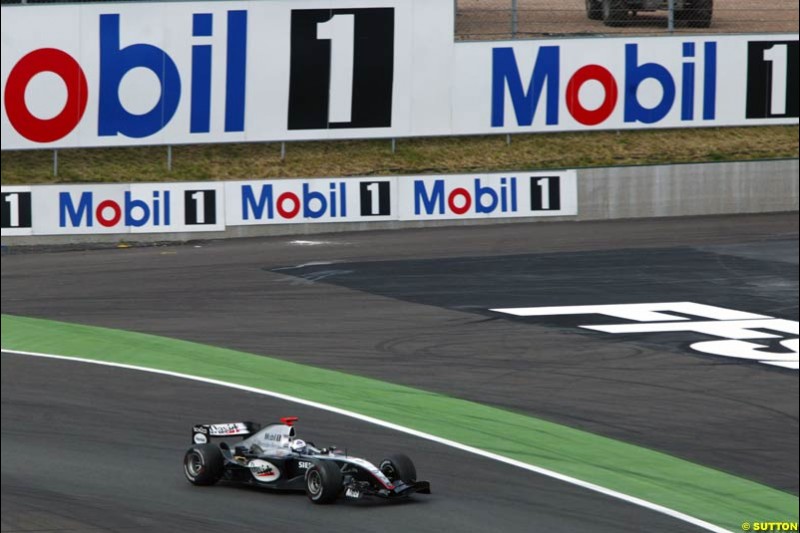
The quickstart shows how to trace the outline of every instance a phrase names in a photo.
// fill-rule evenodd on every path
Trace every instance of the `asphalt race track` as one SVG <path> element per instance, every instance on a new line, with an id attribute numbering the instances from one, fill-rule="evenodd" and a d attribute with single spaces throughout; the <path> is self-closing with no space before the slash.
<path id="1" fill-rule="evenodd" d="M 655 449 L 798 494 L 798 372 L 693 352 L 686 347 L 699 338 L 677 334 L 609 336 L 577 330 L 575 319 L 516 319 L 488 311 L 496 307 L 691 301 L 794 320 L 798 318 L 798 217 L 794 214 L 598 223 L 523 224 L 249 240 L 113 250 L 5 253 L 2 260 L 2 312 L 146 332 L 234 348 L 404 384 L 502 407 Z M 208 531 L 231 527 L 244 531 L 271 528 L 336 531 L 677 531 L 694 529 L 669 517 L 506 465 L 355 420 L 240 391 L 129 370 L 3 354 L 2 363 L 2 531 Z M 193 423 L 234 419 L 268 420 L 289 414 L 301 416 L 302 436 L 318 443 L 338 444 L 375 461 L 387 452 L 406 451 L 414 457 L 420 476 L 431 480 L 434 493 L 397 506 L 362 502 L 316 508 L 299 495 L 278 495 L 231 487 L 196 488 L 184 481 L 180 461 Z"/>
<path id="2" fill-rule="evenodd" d="M 651 530 L 674 531 L 690 530 L 680 522 L 588 491 L 438 445 L 350 419 L 242 392 L 172 378 L 70 362 L 37 360 L 21 356 L 2 356 L 3 434 L 2 531 L 60 531 L 64 530 L 161 531 L 264 531 L 268 529 L 307 531 L 521 531 Z M 259 490 L 229 486 L 195 487 L 185 482 L 180 461 L 190 443 L 191 423 L 231 418 L 233 412 L 245 419 L 261 419 L 274 413 L 298 415 L 301 419 L 303 436 L 316 443 L 347 444 L 353 452 L 377 461 L 387 452 L 412 449 L 419 473 L 433 480 L 434 494 L 387 505 L 366 500 L 334 506 L 312 506 L 304 495 L 265 493 Z"/>

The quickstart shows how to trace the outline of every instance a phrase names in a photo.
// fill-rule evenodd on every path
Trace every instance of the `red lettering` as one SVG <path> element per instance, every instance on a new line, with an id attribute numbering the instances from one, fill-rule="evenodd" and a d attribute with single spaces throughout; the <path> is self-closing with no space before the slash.
<path id="1" fill-rule="evenodd" d="M 454 213 L 460 215 L 464 214 L 470 209 L 472 202 L 471 196 L 467 190 L 463 188 L 456 188 L 448 195 L 448 205 L 450 210 Z M 462 204 L 460 207 L 456 202 L 457 197 L 463 198 Z"/>
<path id="2" fill-rule="evenodd" d="M 613 111 L 616 105 L 618 97 L 618 90 L 617 85 L 610 71 L 598 65 L 587 65 L 577 70 L 568 83 L 566 90 L 566 104 L 569 112 L 579 123 L 590 126 L 599 124 L 607 119 Z M 581 103 L 579 97 L 580 90 L 584 83 L 591 80 L 597 81 L 604 87 L 604 101 L 597 109 L 591 110 L 585 108 Z"/>
<path id="3" fill-rule="evenodd" d="M 276 207 L 279 214 L 284 218 L 290 219 L 295 217 L 299 212 L 301 205 L 299 198 L 294 193 L 286 192 L 277 197 Z M 284 201 L 288 201 L 292 203 L 292 208 L 289 210 L 284 209 Z"/>
<path id="4" fill-rule="evenodd" d="M 95 215 L 96 220 L 104 227 L 109 227 L 114 226 L 119 223 L 122 215 L 122 211 L 119 204 L 111 200 L 104 200 L 98 204 Z M 106 210 L 111 210 L 114 214 L 109 218 L 106 217 Z"/>
<path id="5" fill-rule="evenodd" d="M 85 75 L 74 58 L 61 50 L 50 48 L 42 48 L 31 52 L 21 58 L 8 75 L 4 96 L 5 109 L 10 123 L 19 134 L 32 141 L 44 143 L 58 140 L 70 133 L 80 121 L 86 108 L 88 96 L 88 87 Z M 42 72 L 52 72 L 62 79 L 67 88 L 67 100 L 65 106 L 58 115 L 49 119 L 41 119 L 30 113 L 25 101 L 26 88 L 33 77 Z"/>

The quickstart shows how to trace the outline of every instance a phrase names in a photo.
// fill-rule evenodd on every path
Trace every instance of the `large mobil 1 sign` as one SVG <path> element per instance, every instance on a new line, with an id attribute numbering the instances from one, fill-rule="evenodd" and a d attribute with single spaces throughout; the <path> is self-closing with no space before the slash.
<path id="1" fill-rule="evenodd" d="M 451 32 L 436 25 L 452 20 L 452 2 L 440 0 L 262 0 L 251 1 L 49 5 L 2 7 L 2 149 L 315 139 L 412 135 L 417 129 L 433 130 L 441 117 L 428 117 L 446 96 L 440 79 L 430 86 L 434 72 L 448 69 Z M 426 89 L 432 93 L 423 101 L 415 101 Z"/>
<path id="2" fill-rule="evenodd" d="M 360 222 L 435 220 L 527 218 L 577 215 L 576 171 L 564 171 L 461 175 L 259 180 L 221 182 L 16 186 L 2 187 L 0 210 L 3 236 L 77 234 L 178 233 L 221 231 L 228 227 L 309 223 Z"/>
<path id="3" fill-rule="evenodd" d="M 456 74 L 463 81 L 477 68 L 488 71 L 491 75 L 475 77 L 472 84 L 463 83 L 454 94 L 454 109 L 465 111 L 453 115 L 453 130 L 459 132 L 486 130 L 513 132 L 584 130 L 595 128 L 629 129 L 650 127 L 669 128 L 798 122 L 798 36 L 656 37 L 633 39 L 575 39 L 563 41 L 522 41 L 510 43 L 463 43 L 456 47 Z M 469 111 L 470 102 L 485 102 Z"/>
<path id="4" fill-rule="evenodd" d="M 256 0 L 221 2 L 88 3 L 65 5 L 2 5 L 2 105 L 0 138 L 3 149 L 47 148 L 413 136 L 773 124 L 798 123 L 798 34 L 716 35 L 518 40 L 467 43 L 454 41 L 452 0 Z"/>

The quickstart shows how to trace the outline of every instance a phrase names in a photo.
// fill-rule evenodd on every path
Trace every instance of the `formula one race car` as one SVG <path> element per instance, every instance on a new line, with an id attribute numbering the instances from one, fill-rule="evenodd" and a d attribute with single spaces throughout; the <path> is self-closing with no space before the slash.
<path id="1" fill-rule="evenodd" d="M 377 466 L 361 458 L 351 456 L 334 447 L 318 449 L 312 444 L 296 438 L 294 425 L 298 417 L 285 417 L 278 423 L 270 424 L 263 428 L 251 422 L 195 425 L 192 430 L 192 447 L 187 450 L 184 459 L 184 471 L 188 480 L 195 485 L 211 485 L 221 480 L 286 491 L 304 491 L 312 502 L 318 504 L 331 503 L 341 496 L 350 499 L 374 496 L 385 498 L 403 498 L 415 493 L 430 494 L 430 484 L 426 481 L 418 481 L 414 463 L 404 454 L 387 455 Z M 218 444 L 211 443 L 210 438 L 246 437 L 242 440 L 231 444 L 223 441 Z"/>

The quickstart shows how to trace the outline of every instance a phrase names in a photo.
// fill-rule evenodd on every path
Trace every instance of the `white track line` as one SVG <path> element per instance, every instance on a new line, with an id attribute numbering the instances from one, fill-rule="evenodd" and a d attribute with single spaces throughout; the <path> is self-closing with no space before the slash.
<path id="1" fill-rule="evenodd" d="M 152 373 L 221 386 L 271 397 L 331 412 L 414 436 L 523 469 L 577 486 L 648 509 L 661 513 L 712 532 L 723 533 L 730 533 L 730 531 L 708 522 L 658 504 L 654 503 L 550 470 L 460 443 L 389 422 L 346 410 L 296 397 L 258 388 L 180 373 L 132 365 L 74 357 L 6 349 L 0 348 L 2 352 L 13 354 L 80 362 Z"/>

